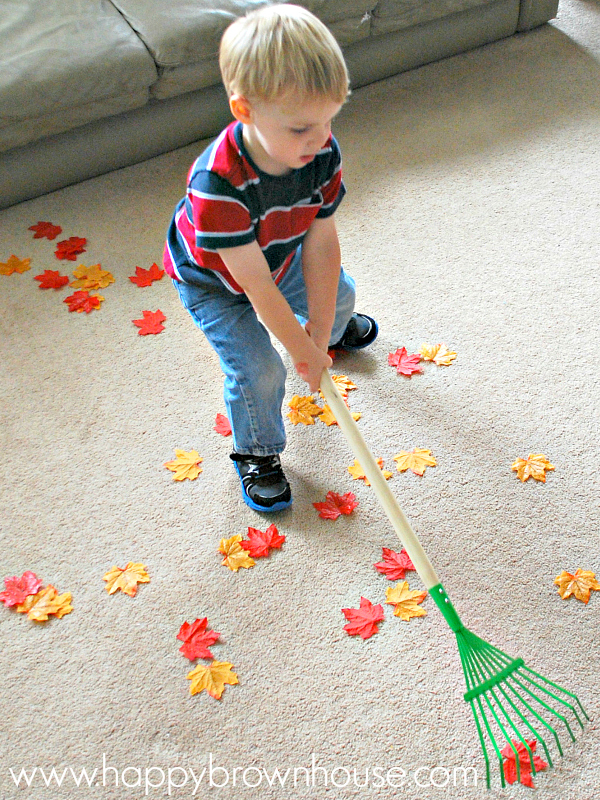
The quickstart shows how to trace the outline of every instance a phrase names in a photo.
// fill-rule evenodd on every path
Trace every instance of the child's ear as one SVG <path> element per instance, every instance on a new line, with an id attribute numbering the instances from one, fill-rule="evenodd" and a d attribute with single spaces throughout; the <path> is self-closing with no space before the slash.
<path id="1" fill-rule="evenodd" d="M 242 96 L 234 93 L 229 99 L 230 109 L 235 119 L 236 119 L 244 124 L 249 124 L 251 121 L 251 106 L 248 100 Z"/>

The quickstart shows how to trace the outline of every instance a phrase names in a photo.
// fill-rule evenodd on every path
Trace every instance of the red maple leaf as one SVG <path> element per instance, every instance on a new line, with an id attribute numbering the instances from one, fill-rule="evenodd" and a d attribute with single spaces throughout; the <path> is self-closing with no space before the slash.
<path id="1" fill-rule="evenodd" d="M 82 290 L 78 290 L 72 295 L 66 298 L 63 302 L 69 305 L 69 312 L 90 313 L 92 310 L 100 308 L 102 300 L 101 296 L 95 295 L 90 295 L 88 291 Z"/>
<path id="2" fill-rule="evenodd" d="M 155 262 L 148 270 L 135 266 L 136 276 L 129 276 L 129 280 L 134 283 L 139 287 L 145 287 L 151 285 L 153 281 L 161 280 L 165 274 L 164 270 L 161 270 Z"/>
<path id="3" fill-rule="evenodd" d="M 36 225 L 29 227 L 29 230 L 35 231 L 33 239 L 46 238 L 52 240 L 63 231 L 60 226 L 56 226 L 49 222 L 39 221 Z"/>
<path id="4" fill-rule="evenodd" d="M 343 628 L 351 635 L 359 635 L 364 639 L 370 638 L 374 634 L 378 632 L 378 628 L 377 623 L 384 619 L 384 615 L 383 608 L 380 604 L 374 605 L 364 597 L 361 597 L 359 609 L 347 608 L 341 610 L 349 621 Z"/>
<path id="5" fill-rule="evenodd" d="M 519 782 L 524 785 L 534 788 L 531 766 L 530 755 L 524 743 L 520 741 L 512 740 L 512 743 L 518 754 L 520 774 Z M 508 744 L 501 750 L 501 754 L 505 759 L 503 765 L 505 778 L 511 784 L 517 781 L 517 763 L 515 754 L 510 744 Z M 526 741 L 532 753 L 534 767 L 536 772 L 543 770 L 549 765 L 535 754 L 537 744 L 536 740 Z"/>
<path id="6" fill-rule="evenodd" d="M 388 354 L 388 362 L 390 366 L 396 367 L 398 374 L 402 374 L 410 377 L 413 373 L 422 373 L 422 368 L 418 366 L 421 359 L 421 355 L 420 353 L 408 355 L 406 348 L 402 347 L 403 348 L 398 348 L 396 352 Z"/>
<path id="7" fill-rule="evenodd" d="M 182 654 L 190 660 L 201 658 L 211 659 L 214 657 L 208 647 L 216 642 L 221 634 L 212 630 L 206 630 L 207 626 L 207 617 L 200 619 L 196 619 L 191 625 L 186 622 L 183 623 L 176 638 L 184 642 L 184 643 L 179 649 Z"/>
<path id="8" fill-rule="evenodd" d="M 380 573 L 385 574 L 389 580 L 400 580 L 405 579 L 405 570 L 416 570 L 405 549 L 402 549 L 400 553 L 394 551 L 388 548 L 384 547 L 382 549 L 383 561 L 375 563 L 374 566 Z"/>
<path id="9" fill-rule="evenodd" d="M 240 542 L 241 547 L 248 552 L 252 558 L 256 558 L 268 556 L 271 548 L 280 548 L 284 542 L 286 537 L 283 535 L 279 535 L 278 530 L 273 523 L 263 532 L 252 527 L 248 527 L 248 539 Z"/>
<path id="10" fill-rule="evenodd" d="M 216 417 L 215 422 L 214 430 L 218 433 L 224 436 L 228 436 L 232 434 L 232 431 L 230 423 L 227 417 L 221 413 L 217 413 Z"/>
<path id="11" fill-rule="evenodd" d="M 133 324 L 139 328 L 139 335 L 158 334 L 164 330 L 162 323 L 167 320 L 162 311 L 158 310 L 154 312 L 143 310 L 143 319 L 133 320 Z"/>
<path id="12" fill-rule="evenodd" d="M 341 495 L 329 490 L 326 496 L 326 502 L 321 502 L 313 503 L 313 505 L 319 512 L 319 517 L 326 519 L 336 520 L 340 515 L 349 515 L 359 504 L 354 494 L 351 492 Z"/>
<path id="13" fill-rule="evenodd" d="M 6 590 L 0 593 L 0 601 L 8 607 L 22 604 L 28 596 L 36 594 L 40 588 L 42 581 L 31 571 L 25 571 L 21 577 L 13 576 L 4 579 Z"/>
<path id="14" fill-rule="evenodd" d="M 44 273 L 34 277 L 35 280 L 39 281 L 39 289 L 59 289 L 69 283 L 69 277 L 60 275 L 59 271 L 45 270 Z"/>
<path id="15" fill-rule="evenodd" d="M 57 243 L 57 247 L 55 251 L 55 255 L 58 259 L 65 260 L 75 261 L 78 255 L 84 252 L 87 241 L 87 239 L 73 236 L 66 240 L 63 240 Z"/>

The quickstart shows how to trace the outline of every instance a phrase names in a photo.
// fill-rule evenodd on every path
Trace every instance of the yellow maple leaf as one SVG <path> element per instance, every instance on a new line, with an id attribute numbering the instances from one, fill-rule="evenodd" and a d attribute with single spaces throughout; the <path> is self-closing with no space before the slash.
<path id="1" fill-rule="evenodd" d="M 424 361 L 432 361 L 440 366 L 449 366 L 457 356 L 456 352 L 449 351 L 445 344 L 442 343 L 431 345 L 424 343 L 419 351 Z"/>
<path id="2" fill-rule="evenodd" d="M 556 468 L 546 458 L 543 454 L 534 454 L 530 453 L 527 459 L 518 458 L 512 465 L 511 469 L 517 472 L 517 476 L 523 483 L 531 477 L 538 481 L 546 482 L 545 470 L 553 470 Z"/>
<path id="3" fill-rule="evenodd" d="M 423 476 L 426 467 L 431 466 L 436 466 L 436 460 L 431 454 L 431 450 L 420 448 L 415 448 L 412 452 L 402 451 L 397 455 L 393 457 L 397 464 L 397 468 L 398 472 L 404 472 L 409 469 L 419 476 Z"/>
<path id="4" fill-rule="evenodd" d="M 175 448 L 176 459 L 165 463 L 164 466 L 171 471 L 175 473 L 173 477 L 174 480 L 181 481 L 186 479 L 195 480 L 203 470 L 199 465 L 203 460 L 195 450 L 188 452 Z"/>
<path id="5" fill-rule="evenodd" d="M 51 585 L 49 585 L 37 593 L 26 598 L 23 604 L 17 605 L 16 610 L 21 613 L 27 613 L 28 618 L 35 621 L 48 621 L 49 614 L 61 618 L 72 611 L 72 606 L 69 604 L 72 598 L 71 593 L 67 592 L 59 595 L 55 587 Z"/>
<path id="6" fill-rule="evenodd" d="M 313 395 L 305 396 L 294 395 L 288 406 L 292 409 L 287 415 L 294 425 L 301 423 L 307 425 L 314 425 L 314 417 L 322 412 L 321 408 L 313 402 Z"/>
<path id="7" fill-rule="evenodd" d="M 344 399 L 347 399 L 348 391 L 353 390 L 358 388 L 347 376 L 343 375 L 331 375 L 332 380 L 337 387 L 341 394 Z M 319 393 L 322 398 L 324 398 L 324 394 L 320 391 Z"/>
<path id="8" fill-rule="evenodd" d="M 587 604 L 590 598 L 590 590 L 600 591 L 600 585 L 596 580 L 594 572 L 577 569 L 574 575 L 565 571 L 554 579 L 554 583 L 559 587 L 558 592 L 564 600 L 573 595 L 582 602 Z"/>
<path id="9" fill-rule="evenodd" d="M 226 566 L 236 573 L 240 568 L 249 568 L 255 565 L 255 561 L 241 545 L 242 538 L 242 534 L 237 534 L 229 538 L 221 540 L 219 546 L 219 552 L 225 556 L 221 564 Z"/>
<path id="10" fill-rule="evenodd" d="M 408 621 L 413 617 L 425 616 L 428 612 L 417 604 L 423 603 L 428 591 L 409 590 L 409 585 L 407 581 L 403 581 L 386 590 L 386 603 L 391 604 L 395 606 L 394 615 L 400 617 L 403 621 Z"/>
<path id="11" fill-rule="evenodd" d="M 16 255 L 13 254 L 8 258 L 7 262 L 0 262 L 0 274 L 9 276 L 15 272 L 20 274 L 31 269 L 30 263 L 31 259 L 28 258 L 24 259 L 19 259 Z"/>
<path id="12" fill-rule="evenodd" d="M 88 267 L 82 264 L 78 268 L 73 271 L 73 274 L 78 280 L 69 283 L 71 287 L 85 289 L 95 289 L 106 288 L 109 284 L 114 283 L 114 276 L 108 271 L 102 270 L 100 264 L 93 265 Z"/>
<path id="13" fill-rule="evenodd" d="M 187 674 L 187 678 L 192 681 L 189 692 L 193 695 L 205 691 L 216 699 L 220 699 L 226 684 L 233 685 L 238 684 L 238 678 L 236 673 L 232 671 L 233 664 L 228 662 L 224 662 L 213 660 L 210 665 L 199 664 L 191 671 Z"/>
<path id="14" fill-rule="evenodd" d="M 317 417 L 328 426 L 337 425 L 337 421 L 334 416 L 329 406 L 326 403 L 322 408 L 321 412 Z M 362 417 L 361 413 L 357 412 L 350 412 L 354 420 L 357 421 Z"/>
<path id="15" fill-rule="evenodd" d="M 371 485 L 358 461 L 355 458 L 354 464 L 347 468 L 354 480 L 362 479 L 368 487 Z M 383 469 L 384 462 L 382 458 L 378 458 L 376 461 L 383 473 L 384 478 L 387 480 L 392 477 L 392 472 Z"/>
<path id="16" fill-rule="evenodd" d="M 133 597 L 137 593 L 137 583 L 148 583 L 150 579 L 145 567 L 142 563 L 129 562 L 124 569 L 114 565 L 103 577 L 103 580 L 107 581 L 107 586 L 105 587 L 109 594 L 114 594 L 118 589 Z"/>

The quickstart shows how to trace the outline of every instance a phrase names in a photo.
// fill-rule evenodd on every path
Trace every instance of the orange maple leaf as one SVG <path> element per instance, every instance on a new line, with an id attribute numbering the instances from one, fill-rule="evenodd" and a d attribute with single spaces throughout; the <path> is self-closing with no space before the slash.
<path id="1" fill-rule="evenodd" d="M 246 549 L 241 546 L 242 538 L 241 534 L 237 534 L 227 539 L 221 539 L 218 550 L 225 556 L 221 564 L 225 566 L 236 573 L 240 568 L 249 568 L 255 565 L 255 562 Z"/>
<path id="2" fill-rule="evenodd" d="M 512 470 L 517 472 L 517 476 L 523 483 L 531 477 L 538 481 L 542 482 L 546 481 L 545 470 L 553 470 L 556 468 L 546 458 L 543 454 L 534 454 L 530 453 L 527 459 L 518 458 L 511 466 Z"/>
<path id="3" fill-rule="evenodd" d="M 114 594 L 118 589 L 133 597 L 137 593 L 137 583 L 148 583 L 150 579 L 145 567 L 142 563 L 128 562 L 125 568 L 121 568 L 114 566 L 103 576 L 103 580 L 107 582 L 106 590 L 110 594 Z"/>
<path id="4" fill-rule="evenodd" d="M 8 258 L 7 262 L 0 262 L 0 274 L 9 276 L 15 272 L 21 274 L 31 269 L 30 263 L 31 259 L 27 258 L 22 260 L 13 254 Z"/>
<path id="5" fill-rule="evenodd" d="M 413 617 L 425 616 L 428 612 L 419 606 L 423 601 L 427 595 L 427 591 L 410 590 L 409 585 L 407 581 L 402 581 L 394 587 L 391 587 L 386 590 L 386 603 L 391 604 L 395 606 L 394 615 L 400 617 L 403 621 L 408 621 Z"/>
<path id="6" fill-rule="evenodd" d="M 143 287 L 150 286 L 154 281 L 161 280 L 165 274 L 164 270 L 161 270 L 156 263 L 153 263 L 149 269 L 145 269 L 137 266 L 135 268 L 136 276 L 129 276 L 129 280 L 134 283 L 139 287 Z"/>
<path id="7" fill-rule="evenodd" d="M 88 313 L 95 309 L 99 309 L 105 298 L 100 295 L 90 295 L 87 290 L 79 290 L 62 301 L 69 306 L 69 312 Z"/>
<path id="8" fill-rule="evenodd" d="M 347 376 L 343 375 L 331 375 L 332 380 L 337 387 L 340 393 L 344 399 L 347 399 L 348 391 L 357 389 L 357 387 Z M 320 391 L 319 393 L 322 398 L 324 398 L 324 394 Z"/>
<path id="9" fill-rule="evenodd" d="M 186 479 L 195 480 L 203 470 L 199 465 L 203 460 L 195 450 L 188 452 L 175 448 L 176 459 L 164 464 L 165 467 L 175 473 L 172 480 L 181 481 Z"/>
<path id="10" fill-rule="evenodd" d="M 294 425 L 301 423 L 307 425 L 314 425 L 314 417 L 322 412 L 321 408 L 313 402 L 313 395 L 305 396 L 294 395 L 288 405 L 292 410 L 287 415 Z"/>
<path id="11" fill-rule="evenodd" d="M 358 461 L 355 458 L 354 464 L 347 468 L 354 480 L 362 479 L 368 487 L 371 485 Z M 383 469 L 384 462 L 382 458 L 378 458 L 376 461 L 383 473 L 384 479 L 389 480 L 392 476 L 392 472 Z"/>
<path id="12" fill-rule="evenodd" d="M 577 569 L 574 575 L 565 571 L 555 578 L 554 582 L 558 587 L 558 592 L 563 599 L 567 599 L 572 595 L 585 604 L 589 602 L 591 590 L 600 591 L 600 584 L 596 581 L 596 577 L 594 572 Z"/>
<path id="13" fill-rule="evenodd" d="M 415 448 L 412 452 L 402 451 L 397 455 L 393 457 L 397 464 L 397 468 L 398 472 L 404 472 L 409 469 L 414 473 L 420 476 L 424 474 L 426 467 L 431 466 L 436 466 L 436 460 L 431 454 L 431 450 L 420 448 Z"/>
<path id="14" fill-rule="evenodd" d="M 88 267 L 82 264 L 72 272 L 77 279 L 71 282 L 70 286 L 74 288 L 87 289 L 98 289 L 105 288 L 115 282 L 114 276 L 109 271 L 103 270 L 99 264 L 93 265 Z"/>
<path id="15" fill-rule="evenodd" d="M 50 614 L 60 618 L 72 611 L 71 600 L 71 593 L 67 592 L 59 595 L 54 586 L 49 585 L 37 593 L 26 598 L 24 602 L 16 607 L 17 612 L 22 613 L 27 613 L 28 618 L 35 621 L 47 621 Z"/>
<path id="16" fill-rule="evenodd" d="M 58 271 L 49 270 L 47 269 L 41 274 L 34 277 L 34 280 L 39 281 L 39 289 L 59 289 L 69 283 L 69 277 L 60 275 Z"/>
<path id="17" fill-rule="evenodd" d="M 421 346 L 420 353 L 424 361 L 432 361 L 440 366 L 447 366 L 451 364 L 457 356 L 456 352 L 449 351 L 444 343 L 434 345 L 424 344 Z"/>
<path id="18" fill-rule="evenodd" d="M 36 225 L 30 226 L 28 229 L 35 232 L 33 237 L 34 239 L 45 238 L 52 240 L 56 238 L 56 236 L 62 233 L 62 228 L 49 222 L 39 221 Z"/>
<path id="19" fill-rule="evenodd" d="M 193 695 L 205 691 L 216 699 L 220 699 L 226 684 L 231 685 L 239 684 L 238 678 L 236 673 L 232 671 L 233 664 L 214 660 L 208 667 L 203 664 L 198 664 L 193 670 L 188 673 L 187 678 L 192 681 L 189 692 Z"/>

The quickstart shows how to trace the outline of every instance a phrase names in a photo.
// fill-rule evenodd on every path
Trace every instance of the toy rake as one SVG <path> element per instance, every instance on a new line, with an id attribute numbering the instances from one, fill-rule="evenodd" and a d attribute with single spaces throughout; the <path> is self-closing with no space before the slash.
<path id="1" fill-rule="evenodd" d="M 534 739 L 540 744 L 550 766 L 552 766 L 551 745 L 562 755 L 558 731 L 566 731 L 573 742 L 575 738 L 569 719 L 578 723 L 581 728 L 588 717 L 577 696 L 525 666 L 523 658 L 514 659 L 477 636 L 463 625 L 423 548 L 398 504 L 328 371 L 323 371 L 320 388 L 329 406 L 419 575 L 456 637 L 466 683 L 465 701 L 469 703 L 473 713 L 485 761 L 487 787 L 491 787 L 490 756 L 488 746 L 499 767 L 501 783 L 505 787 L 504 757 L 514 758 L 516 780 L 520 782 L 522 773 L 535 774 Z"/>

